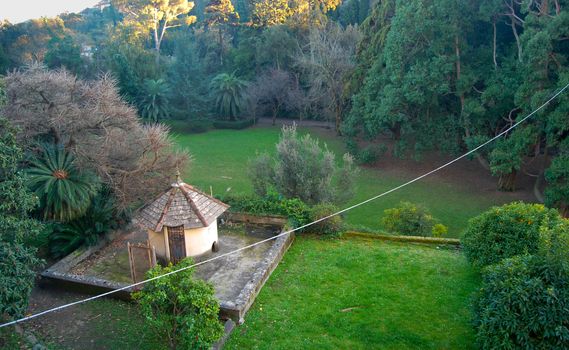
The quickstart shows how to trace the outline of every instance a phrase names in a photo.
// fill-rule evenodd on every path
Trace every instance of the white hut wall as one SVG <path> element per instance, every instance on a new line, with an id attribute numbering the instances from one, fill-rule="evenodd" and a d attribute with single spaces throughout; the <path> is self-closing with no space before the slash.
<path id="1" fill-rule="evenodd" d="M 217 221 L 215 221 L 207 227 L 192 229 L 186 229 L 185 234 L 186 254 L 189 256 L 195 256 L 211 251 L 213 243 L 218 240 L 218 236 Z"/>
<path id="2" fill-rule="evenodd" d="M 169 253 L 167 245 L 167 236 L 165 232 L 167 228 L 164 228 L 162 232 L 156 232 L 152 230 L 148 230 L 148 237 L 150 245 L 155 247 L 157 257 L 158 256 L 169 260 Z"/>

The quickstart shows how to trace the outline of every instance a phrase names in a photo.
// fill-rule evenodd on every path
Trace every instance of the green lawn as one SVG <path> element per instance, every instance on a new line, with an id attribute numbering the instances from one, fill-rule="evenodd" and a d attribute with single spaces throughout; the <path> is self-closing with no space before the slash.
<path id="1" fill-rule="evenodd" d="M 255 157 L 256 152 L 265 151 L 274 152 L 275 145 L 278 140 L 280 129 L 276 127 L 267 127 L 242 130 L 216 130 L 200 134 L 175 135 L 175 139 L 180 146 L 188 149 L 193 156 L 193 161 L 185 172 L 185 180 L 209 192 L 211 186 L 215 195 L 229 190 L 233 192 L 252 192 L 252 187 L 248 178 L 247 167 L 248 160 Z M 451 184 L 439 181 L 435 178 L 428 178 L 347 213 L 347 220 L 350 224 L 366 226 L 373 229 L 381 229 L 379 222 L 384 209 L 391 208 L 403 200 L 425 204 L 436 217 L 449 227 L 449 237 L 459 237 L 469 219 L 495 204 L 502 204 L 487 193 L 479 193 L 474 189 L 467 189 L 458 184 Z M 363 200 L 392 188 L 410 179 L 386 174 L 376 169 L 362 168 L 358 181 L 357 192 L 352 204 Z M 317 136 L 338 154 L 345 151 L 341 139 L 324 134 L 317 129 L 299 129 L 303 132 L 309 132 Z"/>
<path id="2" fill-rule="evenodd" d="M 299 237 L 295 242 L 261 292 L 246 317 L 246 322 L 235 329 L 226 345 L 226 349 L 462 349 L 475 348 L 469 303 L 472 294 L 479 284 L 479 276 L 468 264 L 460 252 L 437 249 L 433 247 L 356 239 L 344 240 L 321 240 L 313 238 Z"/>

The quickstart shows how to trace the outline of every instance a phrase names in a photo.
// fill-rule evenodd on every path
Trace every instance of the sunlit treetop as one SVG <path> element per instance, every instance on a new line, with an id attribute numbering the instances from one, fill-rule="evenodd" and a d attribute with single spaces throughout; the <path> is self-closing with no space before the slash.
<path id="1" fill-rule="evenodd" d="M 206 22 L 211 25 L 220 24 L 234 23 L 239 21 L 240 17 L 234 6 L 230 0 L 212 0 L 205 9 L 206 17 Z"/>
<path id="2" fill-rule="evenodd" d="M 307 26 L 311 24 L 317 25 L 325 22 L 324 14 L 337 8 L 342 2 L 342 0 L 260 0 L 253 3 L 253 23 L 257 26 L 268 26 L 282 24 L 287 22 L 294 25 L 303 26 Z"/>
<path id="3" fill-rule="evenodd" d="M 190 25 L 196 22 L 196 17 L 188 14 L 194 7 L 194 2 L 186 0 L 137 0 L 133 1 L 127 0 L 112 0 L 111 3 L 125 15 L 125 21 L 143 31 L 152 31 L 157 57 L 159 57 L 160 47 L 165 34 L 168 29 L 185 25 Z"/>

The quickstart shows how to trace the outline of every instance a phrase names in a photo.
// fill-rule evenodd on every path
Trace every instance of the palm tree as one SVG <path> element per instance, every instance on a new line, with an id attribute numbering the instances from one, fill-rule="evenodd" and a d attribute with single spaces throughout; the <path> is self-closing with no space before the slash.
<path id="1" fill-rule="evenodd" d="M 51 219 L 63 222 L 69 221 L 83 215 L 89 207 L 91 200 L 99 188 L 99 179 L 89 171 L 81 171 L 76 167 L 73 155 L 65 151 L 62 146 L 57 146 L 45 144 L 42 148 L 42 155 L 32 161 L 31 168 L 27 171 L 29 188 L 40 198 L 40 207 L 43 211 L 44 219 Z"/>
<path id="2" fill-rule="evenodd" d="M 168 115 L 169 109 L 169 104 L 168 97 L 170 90 L 164 79 L 145 79 L 143 87 L 143 92 L 141 104 L 142 108 L 142 116 L 147 119 L 153 122 L 157 122 L 162 118 Z"/>
<path id="3" fill-rule="evenodd" d="M 54 225 L 49 244 L 52 256 L 56 258 L 66 256 L 74 250 L 83 245 L 94 245 L 107 233 L 118 226 L 115 216 L 115 208 L 113 198 L 107 193 L 98 193 L 91 201 L 88 209 L 83 216 L 65 224 L 58 224 Z"/>
<path id="4" fill-rule="evenodd" d="M 235 76 L 235 73 L 227 74 L 228 73 L 223 73 L 216 76 L 210 84 L 216 99 L 216 107 L 219 113 L 230 120 L 234 121 L 244 105 L 245 99 L 245 90 L 248 84 L 244 81 Z"/>

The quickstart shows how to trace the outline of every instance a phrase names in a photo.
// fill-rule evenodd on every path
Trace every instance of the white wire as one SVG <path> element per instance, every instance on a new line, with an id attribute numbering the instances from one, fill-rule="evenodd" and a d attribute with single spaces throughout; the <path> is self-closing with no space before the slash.
<path id="1" fill-rule="evenodd" d="M 543 104 L 532 112 L 505 130 L 475 148 L 452 160 L 422 175 L 380 194 L 319 219 L 296 228 L 281 233 L 277 235 L 237 249 L 197 263 L 145 280 L 135 283 L 81 300 L 66 304 L 2 324 L 0 324 L 0 328 L 6 327 L 30 320 L 46 314 L 54 312 L 76 305 L 88 302 L 97 299 L 147 283 L 179 272 L 211 262 L 270 241 L 310 226 L 368 203 L 416 182 L 474 153 L 507 133 L 518 126 L 526 120 L 542 109 L 568 88 L 569 84 L 567 84 Z"/>

